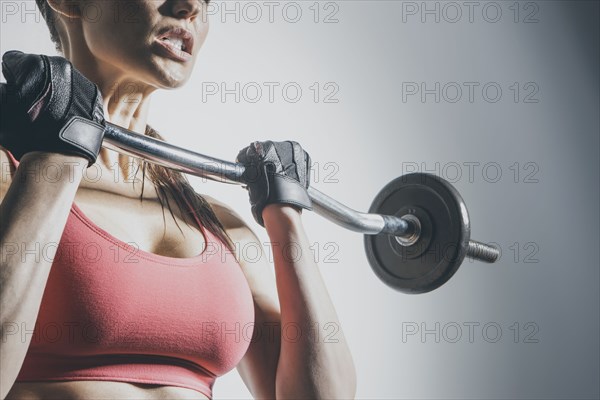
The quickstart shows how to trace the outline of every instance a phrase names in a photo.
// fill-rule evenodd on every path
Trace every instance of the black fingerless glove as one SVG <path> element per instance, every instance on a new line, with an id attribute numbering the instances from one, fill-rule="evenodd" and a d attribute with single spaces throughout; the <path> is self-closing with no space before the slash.
<path id="1" fill-rule="evenodd" d="M 86 78 L 64 57 L 29 54 L 14 50 L 5 53 L 2 58 L 2 70 L 7 82 L 2 89 L 0 135 L 0 144 L 12 153 L 18 159 L 27 152 L 36 151 L 52 152 L 82 156 L 88 160 L 90 165 L 96 161 L 103 140 L 105 123 L 102 96 L 97 86 Z"/>
<path id="2" fill-rule="evenodd" d="M 277 203 L 289 204 L 298 208 L 312 210 L 312 204 L 307 191 L 310 181 L 310 169 L 311 163 L 309 154 L 303 150 L 297 142 L 292 141 L 276 142 L 270 141 L 260 142 L 256 141 L 239 152 L 236 161 L 246 166 L 242 177 L 249 194 L 252 213 L 255 220 L 264 228 L 264 222 L 262 216 L 262 211 L 268 204 Z"/>

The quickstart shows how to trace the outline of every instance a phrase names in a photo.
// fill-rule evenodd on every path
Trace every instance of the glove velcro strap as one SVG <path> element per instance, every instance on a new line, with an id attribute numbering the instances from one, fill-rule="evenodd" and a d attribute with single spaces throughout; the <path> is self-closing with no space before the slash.
<path id="1" fill-rule="evenodd" d="M 263 202 L 257 203 L 252 206 L 252 213 L 256 221 L 263 227 L 265 227 L 263 218 L 262 217 L 262 212 L 267 204 L 287 204 L 310 210 L 312 210 L 312 202 L 307 192 L 296 180 L 286 176 L 269 174 L 272 180 L 269 184 L 269 195 L 267 200 Z"/>
<path id="2" fill-rule="evenodd" d="M 90 161 L 88 167 L 95 163 L 96 159 L 101 147 L 104 135 L 105 128 L 101 125 L 89 120 L 79 117 L 72 117 L 69 121 L 61 130 L 59 134 L 59 139 L 68 144 L 69 149 L 75 154 L 84 156 Z"/>
<path id="3" fill-rule="evenodd" d="M 312 211 L 312 202 L 305 188 L 304 188 L 294 179 L 281 175 L 271 175 L 272 180 L 269 192 L 268 204 L 277 203 L 284 203 L 298 206 Z"/>

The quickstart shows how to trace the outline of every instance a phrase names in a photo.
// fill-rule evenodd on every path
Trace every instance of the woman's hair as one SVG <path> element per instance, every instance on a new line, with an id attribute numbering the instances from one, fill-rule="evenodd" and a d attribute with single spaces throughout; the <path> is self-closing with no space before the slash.
<path id="1" fill-rule="evenodd" d="M 184 221 L 191 226 L 197 226 L 199 230 L 198 222 L 223 242 L 235 257 L 234 246 L 223 226 L 216 216 L 211 206 L 202 196 L 195 192 L 186 177 L 182 173 L 168 168 L 142 161 L 142 186 L 145 181 L 146 174 L 155 187 L 158 195 L 159 201 L 163 209 L 163 219 L 165 203 L 174 219 L 174 216 L 168 196 L 170 194 L 174 200 L 179 209 Z M 147 124 L 145 135 L 158 139 L 163 140 L 159 133 Z M 142 199 L 143 193 L 143 185 L 142 187 L 142 193 L 139 198 Z M 197 221 L 192 213 L 194 213 L 199 220 Z"/>
<path id="2" fill-rule="evenodd" d="M 63 53 L 62 45 L 60 39 L 57 28 L 55 23 L 56 17 L 54 10 L 48 4 L 47 0 L 36 0 L 37 6 L 45 21 L 48 27 L 51 37 L 51 39 L 55 46 L 55 48 L 59 53 Z"/>
<path id="3" fill-rule="evenodd" d="M 174 215 L 169 198 L 169 194 L 174 200 L 184 221 L 191 226 L 196 226 L 199 230 L 198 221 L 204 227 L 222 241 L 235 256 L 233 243 L 208 202 L 200 195 L 196 193 L 185 176 L 180 172 L 157 165 L 142 161 L 142 193 L 139 200 L 143 198 L 143 184 L 147 175 L 149 179 L 155 186 L 163 212 L 163 219 L 165 203 L 174 219 Z M 56 18 L 55 13 L 48 4 L 46 0 L 36 0 L 37 5 L 48 26 L 52 40 L 57 51 L 62 53 L 62 44 L 55 24 Z M 159 133 L 147 124 L 145 135 L 163 140 Z M 197 216 L 197 221 L 192 212 Z M 181 229 L 175 220 L 177 226 Z"/>

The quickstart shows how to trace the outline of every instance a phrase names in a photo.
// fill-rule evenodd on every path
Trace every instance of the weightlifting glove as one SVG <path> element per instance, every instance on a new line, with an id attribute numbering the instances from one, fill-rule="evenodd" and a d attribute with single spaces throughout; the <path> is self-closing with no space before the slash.
<path id="1" fill-rule="evenodd" d="M 26 153 L 33 151 L 41 151 L 75 155 L 86 158 L 90 165 L 95 162 L 100 150 L 104 134 L 105 121 L 103 110 L 103 99 L 97 86 L 82 75 L 68 60 L 62 57 L 28 54 L 15 50 L 5 52 L 2 58 L 2 71 L 7 81 L 2 88 L 0 132 L 0 144 L 19 159 Z"/>
<path id="2" fill-rule="evenodd" d="M 276 142 L 270 141 L 259 142 L 255 141 L 239 152 L 236 161 L 244 165 L 245 169 L 242 178 L 249 193 L 252 214 L 257 223 L 264 227 L 262 212 L 268 204 L 279 203 L 295 206 L 300 211 L 304 209 L 312 210 L 312 204 L 307 191 L 310 180 L 310 170 L 311 162 L 309 154 L 303 150 L 297 142 L 291 141 Z"/>

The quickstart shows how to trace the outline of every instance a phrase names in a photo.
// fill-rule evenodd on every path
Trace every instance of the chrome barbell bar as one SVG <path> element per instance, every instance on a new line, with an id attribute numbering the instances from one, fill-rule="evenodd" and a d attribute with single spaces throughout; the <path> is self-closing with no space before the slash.
<path id="1" fill-rule="evenodd" d="M 112 123 L 106 122 L 106 128 L 104 134 L 103 147 L 125 154 L 143 159 L 151 163 L 156 164 L 188 174 L 201 177 L 215 181 L 230 184 L 245 185 L 242 177 L 245 167 L 240 164 L 222 160 L 179 147 L 155 138 L 135 133 Z M 307 190 L 315 212 L 325 218 L 346 229 L 368 235 L 387 234 L 405 238 L 415 238 L 415 224 L 409 219 L 393 216 L 359 212 L 344 205 L 309 185 Z M 483 243 L 472 241 L 467 251 L 467 256 L 486 262 L 494 262 L 499 256 L 498 250 Z"/>

